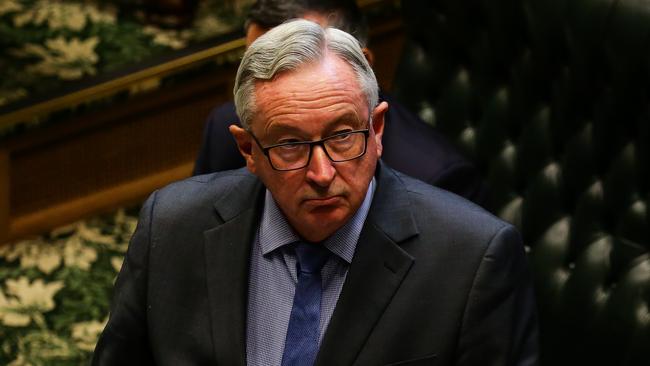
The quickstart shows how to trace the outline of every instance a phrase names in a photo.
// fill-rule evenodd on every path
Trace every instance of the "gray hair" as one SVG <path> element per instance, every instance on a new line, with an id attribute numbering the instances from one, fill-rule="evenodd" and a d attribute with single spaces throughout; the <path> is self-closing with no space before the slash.
<path id="1" fill-rule="evenodd" d="M 253 117 L 256 113 L 255 90 L 255 82 L 259 80 L 264 81 L 272 80 L 275 76 L 283 72 L 296 70 L 304 65 L 321 61 L 328 50 L 350 65 L 353 69 L 360 87 L 367 99 L 369 113 L 378 104 L 378 86 L 375 76 L 362 51 L 358 41 L 351 35 L 335 28 L 324 28 L 313 22 L 305 20 L 291 20 L 271 30 L 257 39 L 246 51 L 239 66 L 234 87 L 234 99 L 237 113 L 244 128 L 249 128 Z"/>

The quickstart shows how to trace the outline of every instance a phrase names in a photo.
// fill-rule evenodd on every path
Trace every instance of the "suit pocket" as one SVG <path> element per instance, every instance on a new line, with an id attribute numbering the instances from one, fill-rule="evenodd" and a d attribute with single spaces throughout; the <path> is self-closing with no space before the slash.
<path id="1" fill-rule="evenodd" d="M 431 355 L 429 355 L 412 359 L 396 362 L 390 363 L 385 366 L 416 366 L 435 365 L 435 360 L 437 357 L 436 353 Z"/>

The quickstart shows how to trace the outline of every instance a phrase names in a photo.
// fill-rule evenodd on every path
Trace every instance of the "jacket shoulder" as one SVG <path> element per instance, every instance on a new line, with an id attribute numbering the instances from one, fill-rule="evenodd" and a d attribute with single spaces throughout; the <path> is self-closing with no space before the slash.
<path id="1" fill-rule="evenodd" d="M 225 200 L 231 205 L 238 203 L 237 199 L 245 200 L 253 196 L 260 183 L 255 176 L 248 172 L 245 167 L 240 169 L 195 176 L 169 184 L 156 192 L 150 197 L 154 206 L 154 211 L 160 216 L 171 218 L 185 218 L 212 216 L 216 205 Z"/>
<path id="2" fill-rule="evenodd" d="M 395 172 L 403 183 L 409 197 L 411 206 L 420 229 L 426 231 L 427 228 L 436 227 L 442 227 L 457 235 L 464 236 L 470 236 L 491 237 L 503 229 L 512 225 L 497 217 L 480 206 L 456 194 L 421 181 L 398 172 Z"/>

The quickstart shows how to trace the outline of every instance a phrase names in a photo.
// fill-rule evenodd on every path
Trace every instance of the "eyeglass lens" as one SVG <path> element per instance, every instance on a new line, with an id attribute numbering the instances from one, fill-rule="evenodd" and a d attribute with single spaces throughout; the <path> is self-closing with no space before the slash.
<path id="1" fill-rule="evenodd" d="M 366 143 L 366 136 L 364 131 L 353 131 L 353 132 L 332 136 L 319 142 L 301 142 L 271 147 L 268 151 L 268 156 L 272 164 L 275 169 L 286 170 L 299 169 L 308 165 L 311 153 L 312 145 L 319 145 L 323 146 L 327 156 L 332 162 L 340 162 L 354 159 L 359 157 L 365 153 Z"/>

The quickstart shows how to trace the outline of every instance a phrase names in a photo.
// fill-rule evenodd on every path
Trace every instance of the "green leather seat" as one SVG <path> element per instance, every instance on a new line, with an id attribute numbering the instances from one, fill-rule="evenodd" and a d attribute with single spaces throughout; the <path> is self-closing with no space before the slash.
<path id="1" fill-rule="evenodd" d="M 481 169 L 489 185 L 489 210 L 520 227 L 534 274 L 539 310 L 542 365 L 650 365 L 650 134 L 650 0 L 402 0 L 408 39 L 396 77 L 394 91 L 397 97 L 450 138 Z"/>

